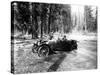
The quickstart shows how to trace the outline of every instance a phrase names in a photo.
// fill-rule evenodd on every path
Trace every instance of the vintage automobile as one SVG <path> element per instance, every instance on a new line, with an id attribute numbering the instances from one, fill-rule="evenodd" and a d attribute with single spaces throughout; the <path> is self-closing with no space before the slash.
<path id="1" fill-rule="evenodd" d="M 77 41 L 75 40 L 67 40 L 65 36 L 61 39 L 58 38 L 56 41 L 46 41 L 40 40 L 33 44 L 32 51 L 33 53 L 37 53 L 39 57 L 45 57 L 52 53 L 56 53 L 54 52 L 59 51 L 71 52 L 69 51 L 77 50 Z"/>

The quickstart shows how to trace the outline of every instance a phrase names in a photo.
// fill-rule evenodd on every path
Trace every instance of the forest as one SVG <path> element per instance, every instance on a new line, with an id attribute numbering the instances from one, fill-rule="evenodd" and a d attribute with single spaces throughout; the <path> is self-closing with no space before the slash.
<path id="1" fill-rule="evenodd" d="M 28 2 L 17 2 L 15 1 L 11 3 L 11 33 L 14 34 L 18 33 L 19 32 L 23 34 L 23 35 L 28 34 L 26 35 L 31 35 L 33 39 L 41 37 L 41 39 L 43 35 L 49 35 L 52 31 L 53 33 L 57 32 L 63 34 L 71 33 L 76 31 L 84 33 L 91 32 L 97 32 L 97 7 L 89 6 L 84 6 L 80 5 L 80 6 L 64 4 L 54 4 L 42 3 L 34 2 L 36 3 Z"/>

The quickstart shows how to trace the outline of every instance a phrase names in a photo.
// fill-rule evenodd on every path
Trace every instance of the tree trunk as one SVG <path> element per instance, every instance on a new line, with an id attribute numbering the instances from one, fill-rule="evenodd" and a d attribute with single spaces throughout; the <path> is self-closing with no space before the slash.
<path id="1" fill-rule="evenodd" d="M 48 17 L 48 35 L 50 31 L 50 30 L 51 18 L 51 6 L 49 5 Z"/>
<path id="2" fill-rule="evenodd" d="M 43 35 L 43 21 L 42 19 L 41 28 L 41 39 Z"/>

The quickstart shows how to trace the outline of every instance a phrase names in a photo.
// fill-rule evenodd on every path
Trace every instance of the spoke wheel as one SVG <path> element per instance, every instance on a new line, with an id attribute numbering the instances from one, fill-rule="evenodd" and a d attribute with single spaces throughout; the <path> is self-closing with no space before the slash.
<path id="1" fill-rule="evenodd" d="M 41 57 L 47 57 L 49 53 L 49 47 L 45 45 L 40 47 L 39 46 L 38 52 L 38 56 Z"/>
<path id="2" fill-rule="evenodd" d="M 38 45 L 36 45 L 32 47 L 32 51 L 33 53 L 37 53 L 37 51 Z"/>

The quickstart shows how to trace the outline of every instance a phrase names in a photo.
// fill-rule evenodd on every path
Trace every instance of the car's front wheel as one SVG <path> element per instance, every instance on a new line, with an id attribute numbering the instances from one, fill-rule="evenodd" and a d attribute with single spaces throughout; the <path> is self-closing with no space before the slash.
<path id="1" fill-rule="evenodd" d="M 47 57 L 49 54 L 49 50 L 50 50 L 49 46 L 45 45 L 43 45 L 39 47 L 38 50 L 38 56 L 41 57 Z"/>

